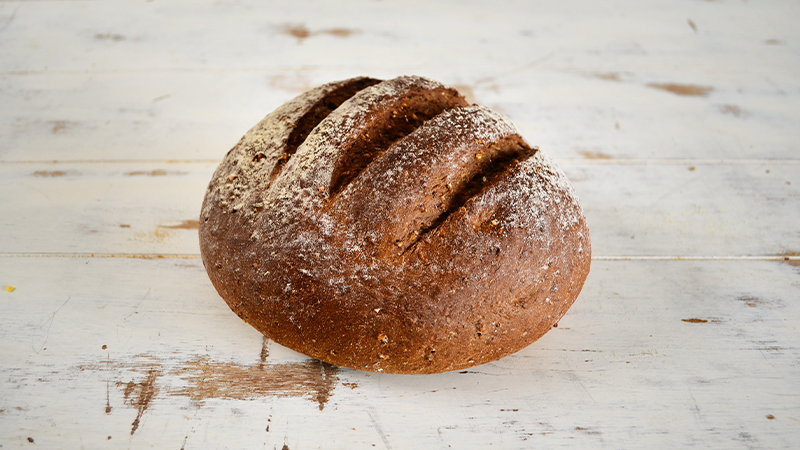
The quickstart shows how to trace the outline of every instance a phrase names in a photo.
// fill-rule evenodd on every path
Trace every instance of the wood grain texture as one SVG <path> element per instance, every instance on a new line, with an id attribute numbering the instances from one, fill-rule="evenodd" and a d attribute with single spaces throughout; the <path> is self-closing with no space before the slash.
<path id="1" fill-rule="evenodd" d="M 313 1 L 300 5 L 276 1 L 0 1 L 0 6 L 0 326 L 0 447 L 5 448 L 388 448 L 795 448 L 800 440 L 800 334 L 800 232 L 800 81 L 800 8 L 795 2 L 686 1 L 507 1 Z M 530 144 L 545 148 L 572 180 L 585 208 L 596 258 L 582 296 L 555 329 L 519 353 L 473 370 L 429 376 L 369 374 L 326 366 L 267 341 L 231 313 L 210 284 L 198 256 L 196 222 L 205 188 L 217 163 L 247 129 L 282 103 L 318 84 L 359 75 L 387 78 L 405 74 L 423 75 L 458 87 L 467 98 L 509 116 Z"/>
<path id="2" fill-rule="evenodd" d="M 566 161 L 560 164 L 574 186 L 583 204 L 591 232 L 594 254 L 598 256 L 636 255 L 730 256 L 795 254 L 800 250 L 800 233 L 795 221 L 800 210 L 800 164 L 693 164 L 689 162 L 674 164 L 585 164 L 578 161 Z M 118 253 L 199 254 L 196 226 L 205 189 L 217 164 L 213 162 L 175 163 L 84 163 L 53 164 L 37 163 L 0 164 L 0 200 L 9 213 L 0 220 L 0 247 L 3 253 Z"/>
<path id="3" fill-rule="evenodd" d="M 99 446 L 110 434 L 113 446 L 181 447 L 190 448 L 242 447 L 315 448 L 321 443 L 336 447 L 424 448 L 494 446 L 505 448 L 557 447 L 620 448 L 675 446 L 789 448 L 799 435 L 800 407 L 794 394 L 800 387 L 798 335 L 800 267 L 782 262 L 596 262 L 579 302 L 549 334 L 525 350 L 496 362 L 465 371 L 429 376 L 398 376 L 325 368 L 272 342 L 264 353 L 260 335 L 232 314 L 213 290 L 199 261 L 0 258 L 4 283 L 13 283 L 18 290 L 3 294 L 4 313 L 0 418 L 2 444 L 14 448 L 30 436 L 46 447 Z"/>

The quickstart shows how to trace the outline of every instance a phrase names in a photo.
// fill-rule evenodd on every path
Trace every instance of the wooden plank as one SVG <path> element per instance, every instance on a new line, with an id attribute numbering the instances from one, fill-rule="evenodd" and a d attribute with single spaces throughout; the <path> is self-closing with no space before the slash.
<path id="1" fill-rule="evenodd" d="M 359 448 L 468 448 L 494 446 L 505 448 L 640 448 L 644 447 L 791 448 L 800 438 L 800 353 L 798 349 L 800 266 L 784 262 L 596 261 L 581 298 L 555 329 L 530 347 L 505 359 L 466 371 L 429 376 L 396 376 L 325 368 L 273 343 L 264 349 L 260 335 L 232 314 L 214 292 L 199 261 L 57 258 L 0 258 L 0 283 L 16 285 L 16 291 L 2 294 L 0 373 L 0 446 L 26 446 L 28 437 L 47 448 L 116 446 L 275 448 L 343 447 Z"/>
<path id="2" fill-rule="evenodd" d="M 0 78 L 0 98 L 6 107 L 0 109 L 0 161 L 65 160 L 218 159 L 256 122 L 284 102 L 308 88 L 328 81 L 366 74 L 387 78 L 406 72 L 368 68 L 342 70 L 319 66 L 289 70 L 130 73 L 9 75 Z M 797 158 L 800 131 L 786 125 L 800 121 L 800 77 L 780 82 L 780 87 L 760 75 L 709 78 L 705 80 L 717 88 L 706 96 L 681 96 L 646 86 L 653 81 L 682 82 L 674 77 L 660 78 L 642 74 L 628 74 L 618 80 L 599 79 L 594 72 L 565 72 L 551 69 L 491 78 L 491 82 L 465 78 L 458 72 L 414 71 L 457 86 L 473 100 L 508 115 L 532 145 L 540 145 L 565 158 L 647 158 L 754 159 Z"/>
<path id="3" fill-rule="evenodd" d="M 782 255 L 800 251 L 800 234 L 796 225 L 800 208 L 800 164 L 655 164 L 649 165 L 587 164 L 568 160 L 562 166 L 578 192 L 589 222 L 594 256 L 644 255 L 709 256 Z M 197 221 L 206 186 L 216 165 L 212 162 L 200 163 L 90 163 L 60 164 L 0 164 L 0 202 L 7 212 L 0 221 L 0 247 L 2 253 L 122 253 L 198 254 Z"/>
<path id="4" fill-rule="evenodd" d="M 677 6 L 627 4 L 599 7 L 581 2 L 509 4 L 487 11 L 482 3 L 397 8 L 394 2 L 362 3 L 347 9 L 338 3 L 320 2 L 309 15 L 289 5 L 272 4 L 263 8 L 215 2 L 79 2 L 31 2 L 0 2 L 4 42 L 0 56 L 0 160 L 63 159 L 214 159 L 260 118 L 291 97 L 321 83 L 357 75 L 391 77 L 412 72 L 459 86 L 470 98 L 509 115 L 532 144 L 555 149 L 564 158 L 796 158 L 800 115 L 800 62 L 795 58 L 800 44 L 794 23 L 797 13 L 789 4 L 768 6 L 748 3 L 707 4 L 687 1 Z M 444 26 L 438 18 L 446 10 L 449 19 Z M 575 10 L 587 11 L 585 16 L 575 17 Z"/>

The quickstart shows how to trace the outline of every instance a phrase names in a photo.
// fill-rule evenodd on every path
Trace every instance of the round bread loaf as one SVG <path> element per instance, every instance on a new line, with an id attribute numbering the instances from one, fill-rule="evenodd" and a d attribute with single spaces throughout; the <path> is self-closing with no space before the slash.
<path id="1" fill-rule="evenodd" d="M 226 156 L 210 182 L 202 209 L 199 232 L 203 262 L 214 286 L 235 313 L 273 341 L 317 359 L 353 369 L 395 373 L 434 373 L 455 370 L 493 361 L 526 347 L 553 327 L 577 298 L 590 268 L 590 238 L 580 203 L 565 176 L 539 148 L 528 146 L 508 119 L 482 106 L 469 105 L 456 90 L 422 77 L 402 77 L 386 81 L 358 78 L 322 85 L 279 107 L 250 130 Z"/>

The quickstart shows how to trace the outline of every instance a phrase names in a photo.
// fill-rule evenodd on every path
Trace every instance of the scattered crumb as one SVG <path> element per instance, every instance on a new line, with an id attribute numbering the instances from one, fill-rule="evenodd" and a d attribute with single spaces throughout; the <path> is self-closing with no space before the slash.
<path id="1" fill-rule="evenodd" d="M 768 420 L 774 420 L 775 418 L 775 416 L 771 414 L 766 415 L 766 417 Z"/>
<path id="2" fill-rule="evenodd" d="M 16 289 L 13 286 L 9 285 L 6 287 L 6 291 L 8 292 L 12 292 Z"/>

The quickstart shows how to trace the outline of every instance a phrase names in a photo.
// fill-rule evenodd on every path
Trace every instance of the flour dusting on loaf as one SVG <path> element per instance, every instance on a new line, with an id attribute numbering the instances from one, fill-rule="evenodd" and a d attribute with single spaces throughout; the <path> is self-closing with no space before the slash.
<path id="1" fill-rule="evenodd" d="M 399 373 L 433 373 L 456 370 L 500 359 L 532 343 L 558 322 L 578 296 L 589 271 L 591 252 L 588 228 L 578 198 L 563 172 L 538 147 L 530 147 L 507 118 L 482 106 L 470 105 L 454 89 L 421 77 L 402 77 L 385 81 L 361 77 L 320 86 L 283 105 L 250 130 L 227 155 L 210 182 L 200 217 L 201 255 L 213 284 L 234 312 L 274 341 L 320 360 L 360 370 Z"/>

